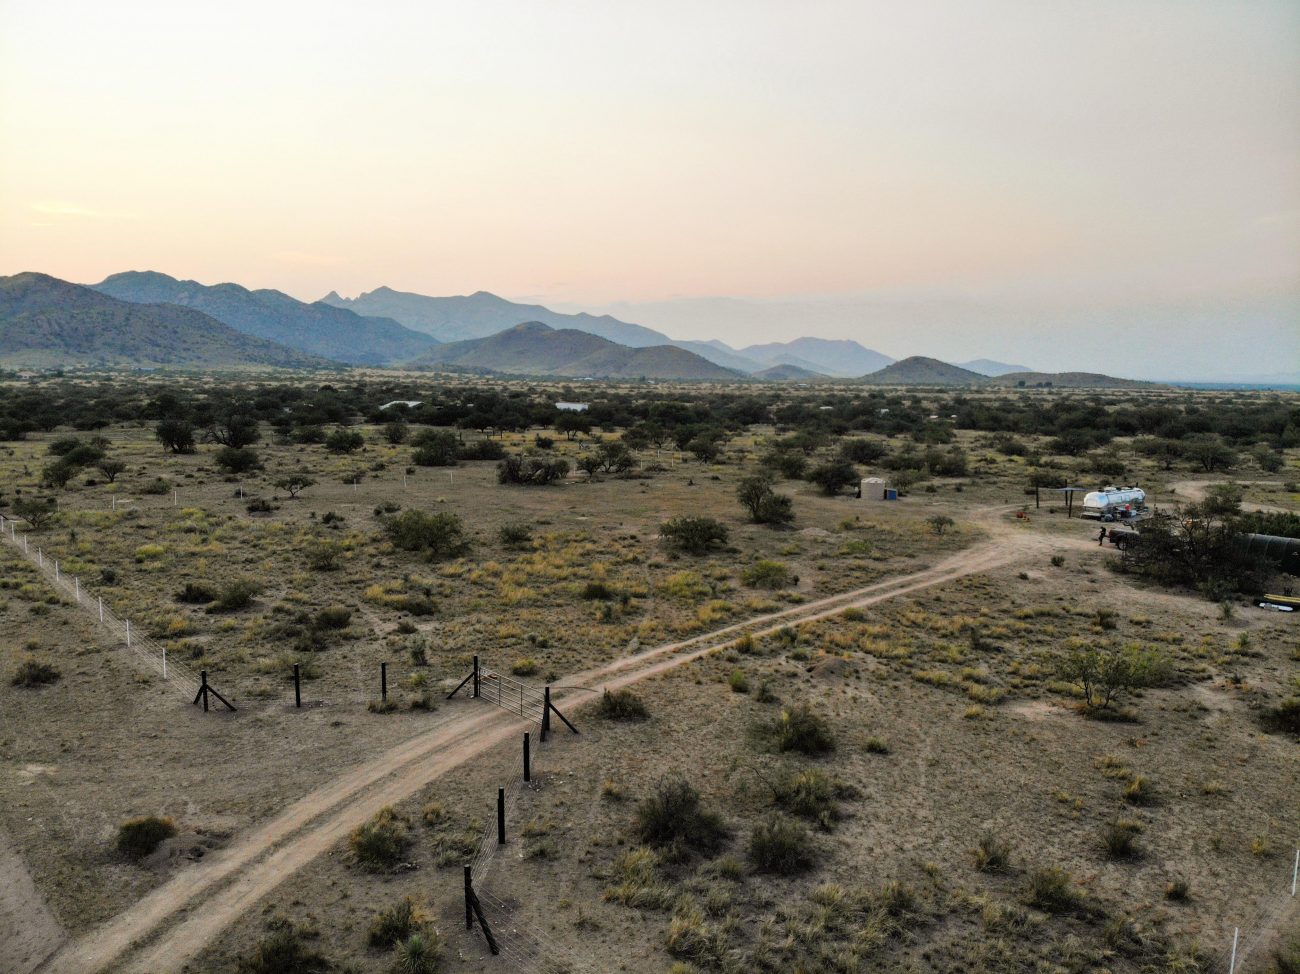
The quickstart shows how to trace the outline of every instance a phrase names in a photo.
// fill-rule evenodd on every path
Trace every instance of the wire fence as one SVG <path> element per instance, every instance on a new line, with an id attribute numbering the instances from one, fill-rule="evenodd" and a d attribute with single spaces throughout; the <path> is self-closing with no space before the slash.
<path id="1" fill-rule="evenodd" d="M 1300 916 L 1300 900 L 1297 896 L 1297 884 L 1300 879 L 1300 849 L 1296 849 L 1286 868 L 1285 884 L 1281 890 L 1258 901 L 1252 913 L 1238 917 L 1224 917 L 1232 921 L 1231 926 L 1225 929 L 1225 946 L 1212 956 L 1209 970 L 1215 974 L 1242 974 L 1251 958 L 1269 947 L 1284 927 L 1287 920 Z"/>
<path id="2" fill-rule="evenodd" d="M 500 952 L 499 956 L 515 970 L 529 974 L 590 974 L 593 969 L 566 949 L 535 929 L 519 923 L 515 918 L 517 911 L 492 890 L 493 869 L 503 848 L 498 832 L 496 815 L 489 817 L 470 862 L 473 887 L 487 913 L 487 919 Z M 532 784 L 536 781 L 537 758 L 545 754 L 548 748 L 540 733 L 545 721 L 546 696 L 544 691 L 490 670 L 483 670 L 479 681 L 480 699 L 530 719 L 527 730 L 530 742 L 528 765 L 530 782 L 525 780 L 525 760 L 522 750 L 510 781 L 503 786 L 505 820 L 514 824 L 514 835 L 522 837 L 524 815 L 520 811 Z"/>
<path id="3" fill-rule="evenodd" d="M 0 539 L 24 556 L 55 589 L 88 614 L 108 632 L 114 641 L 125 646 L 166 681 L 176 686 L 192 698 L 200 692 L 201 680 L 188 666 L 169 655 L 166 647 L 132 626 L 129 619 L 120 617 L 104 604 L 103 599 L 81 584 L 79 577 L 62 571 L 58 559 L 47 557 L 41 547 L 33 543 L 27 533 L 19 531 L 17 519 L 0 515 Z"/>

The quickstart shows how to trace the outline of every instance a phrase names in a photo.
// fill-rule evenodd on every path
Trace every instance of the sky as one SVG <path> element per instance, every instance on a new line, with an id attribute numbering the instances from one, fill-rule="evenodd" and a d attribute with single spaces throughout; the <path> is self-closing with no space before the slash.
<path id="1" fill-rule="evenodd" d="M 609 311 L 681 338 L 717 338 L 736 346 L 808 335 L 853 339 L 897 357 L 919 353 L 957 361 L 982 355 L 1048 369 L 1085 369 L 1152 378 L 1232 378 L 1300 371 L 1300 5 L 1291 0 L 965 0 L 658 3 L 485 0 L 467 2 L 0 2 L 0 275 L 33 269 L 83 283 L 129 269 L 278 289 L 311 301 L 334 289 L 347 296 L 382 285 L 439 296 L 485 290 L 566 310 Z"/>

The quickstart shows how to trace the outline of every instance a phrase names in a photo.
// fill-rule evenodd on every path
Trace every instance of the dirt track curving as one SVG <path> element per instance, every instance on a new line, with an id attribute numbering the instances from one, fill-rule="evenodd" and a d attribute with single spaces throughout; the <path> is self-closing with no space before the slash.
<path id="1" fill-rule="evenodd" d="M 306 795 L 277 816 L 241 836 L 219 854 L 186 869 L 116 917 L 64 947 L 39 969 L 50 974 L 89 974 L 111 968 L 153 974 L 178 971 L 221 932 L 288 877 L 333 846 L 382 807 L 399 802 L 441 776 L 527 728 L 529 723 L 496 708 L 476 708 L 396 747 Z M 984 521 L 992 537 L 925 570 L 738 623 L 686 640 L 665 644 L 565 678 L 565 682 L 614 688 L 633 684 L 728 645 L 741 634 L 766 635 L 785 626 L 824 618 L 850 607 L 867 606 L 1054 549 L 1071 542 L 1015 530 L 999 517 Z M 575 707 L 590 695 L 557 691 L 556 702 Z"/>

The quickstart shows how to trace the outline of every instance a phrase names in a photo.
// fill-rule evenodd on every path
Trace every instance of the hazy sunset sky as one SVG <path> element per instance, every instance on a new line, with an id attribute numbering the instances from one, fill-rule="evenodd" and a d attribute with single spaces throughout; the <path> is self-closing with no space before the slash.
<path id="1" fill-rule="evenodd" d="M 490 291 L 564 308 L 608 309 L 681 338 L 720 338 L 735 345 L 807 334 L 852 338 L 896 356 L 920 353 L 956 360 L 982 355 L 1048 368 L 1086 368 L 1162 378 L 1300 371 L 1300 5 L 1293 0 L 794 2 L 578 2 L 163 3 L 0 0 L 0 274 L 35 269 L 85 283 L 128 268 L 284 290 L 309 301 L 334 288 L 347 296 L 382 285 L 434 295 Z"/>

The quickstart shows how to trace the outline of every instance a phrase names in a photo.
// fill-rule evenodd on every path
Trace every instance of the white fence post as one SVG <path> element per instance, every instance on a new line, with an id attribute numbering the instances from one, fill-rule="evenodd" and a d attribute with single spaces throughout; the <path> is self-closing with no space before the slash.
<path id="1" fill-rule="evenodd" d="M 1293 866 L 1293 877 L 1291 889 L 1291 895 L 1295 898 L 1297 891 L 1297 879 L 1300 874 L 1300 849 L 1296 849 L 1295 862 Z"/>
<path id="2" fill-rule="evenodd" d="M 38 545 L 38 567 L 43 568 L 43 553 L 40 547 Z"/>
<path id="3" fill-rule="evenodd" d="M 28 539 L 25 533 L 23 540 L 23 549 L 25 555 L 28 551 Z"/>
<path id="4" fill-rule="evenodd" d="M 125 628 L 126 644 L 128 648 L 131 646 L 131 629 L 129 619 L 125 620 Z"/>
<path id="5" fill-rule="evenodd" d="M 167 650 L 165 645 L 162 651 L 162 675 L 165 680 L 167 677 Z"/>
<path id="6" fill-rule="evenodd" d="M 1235 965 L 1237 953 L 1239 932 L 1239 928 L 1234 927 L 1234 933 L 1229 970 L 1228 974 L 1235 974 L 1236 969 Z"/>
<path id="7" fill-rule="evenodd" d="M 173 505 L 176 506 L 178 505 L 178 488 L 174 487 L 173 494 Z"/>
<path id="8" fill-rule="evenodd" d="M 60 581 L 60 573 L 59 564 L 57 559 L 54 560 L 55 578 L 56 583 Z"/>
<path id="9" fill-rule="evenodd" d="M 74 582 L 75 596 L 78 603 L 81 601 L 80 593 L 79 580 L 79 576 L 74 576 Z"/>
<path id="10" fill-rule="evenodd" d="M 97 597 L 99 622 L 103 624 L 104 618 L 104 612 L 103 608 L 102 597 Z"/>

